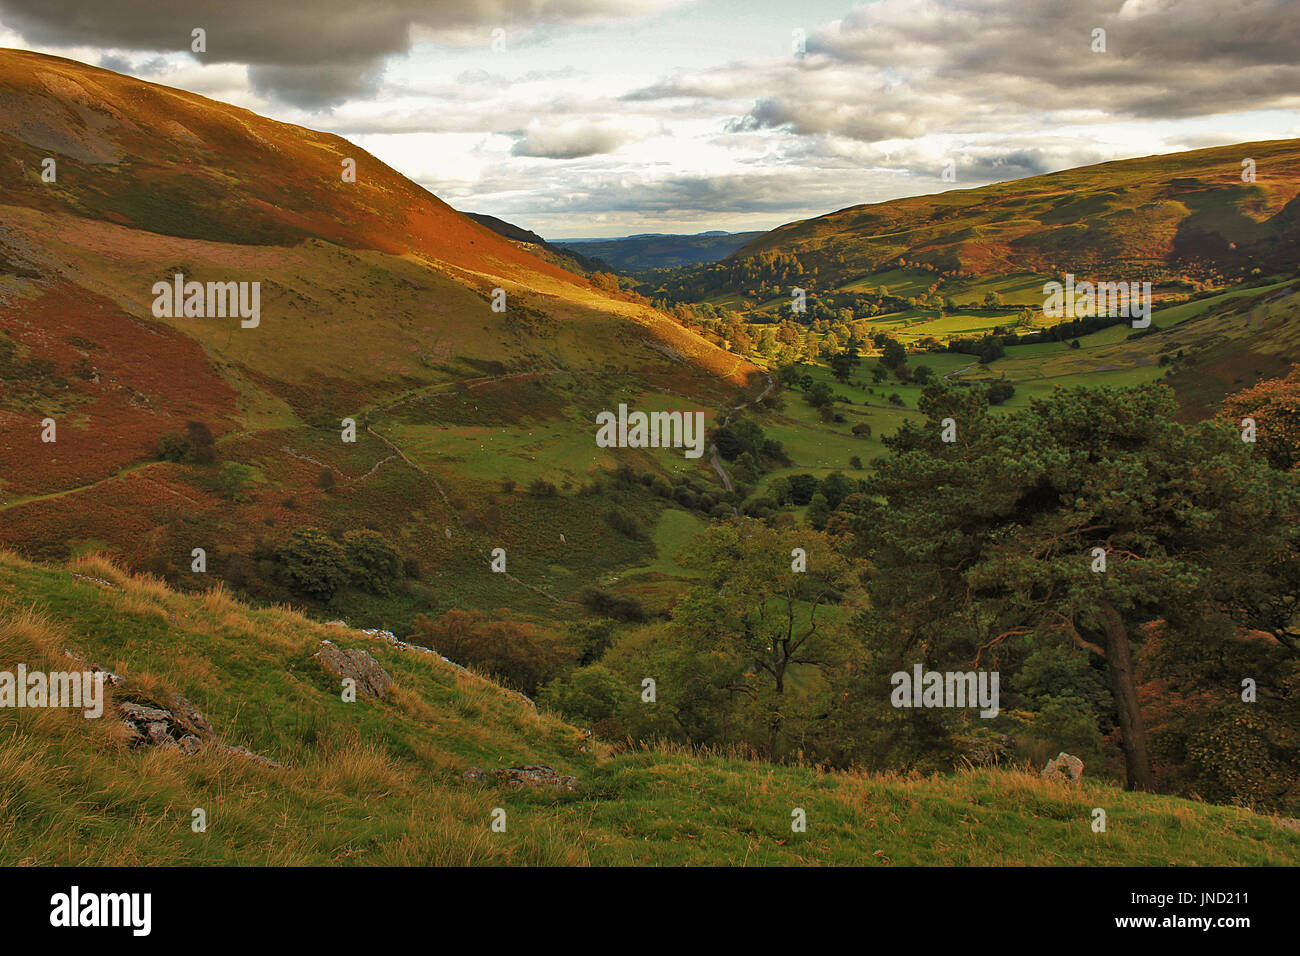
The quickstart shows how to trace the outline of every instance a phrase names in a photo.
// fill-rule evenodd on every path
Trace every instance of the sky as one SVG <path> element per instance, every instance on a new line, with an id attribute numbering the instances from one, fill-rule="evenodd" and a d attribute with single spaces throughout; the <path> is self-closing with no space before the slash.
<path id="1" fill-rule="evenodd" d="M 462 211 L 493 214 L 551 239 L 766 229 L 855 204 L 975 186 L 1114 159 L 1300 136 L 1300 0 L 648 0 L 12 0 L 0 0 L 0 45 L 56 54 L 242 106 L 276 119 L 343 135 Z M 205 30 L 206 51 L 191 50 L 196 27 Z"/>

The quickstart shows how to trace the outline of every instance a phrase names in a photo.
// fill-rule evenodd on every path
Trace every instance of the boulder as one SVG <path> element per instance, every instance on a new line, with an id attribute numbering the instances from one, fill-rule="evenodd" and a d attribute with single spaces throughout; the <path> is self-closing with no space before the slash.
<path id="1" fill-rule="evenodd" d="M 548 787 L 565 791 L 578 791 L 578 780 L 572 776 L 559 774 L 551 768 L 543 765 L 527 765 L 491 770 L 491 776 L 497 781 L 507 785 L 519 787 Z"/>
<path id="2" fill-rule="evenodd" d="M 197 752 L 202 742 L 199 736 L 191 732 L 187 722 L 180 721 L 172 712 L 131 701 L 126 701 L 117 705 L 131 734 L 130 746 L 134 747 L 155 746 L 178 747 L 187 755 Z"/>
<path id="3" fill-rule="evenodd" d="M 1008 735 L 989 731 L 976 731 L 964 736 L 957 737 L 956 742 L 961 760 L 973 767 L 989 767 L 1011 762 L 1015 754 L 1015 740 Z"/>
<path id="4" fill-rule="evenodd" d="M 1062 752 L 1049 762 L 1041 773 L 1042 778 L 1076 786 L 1080 785 L 1084 766 L 1081 758 Z"/>
<path id="5" fill-rule="evenodd" d="M 322 641 L 321 647 L 313 657 L 325 671 L 341 680 L 352 679 L 360 696 L 384 698 L 394 683 L 393 677 L 366 651 L 358 648 L 343 649 L 329 641 Z"/>

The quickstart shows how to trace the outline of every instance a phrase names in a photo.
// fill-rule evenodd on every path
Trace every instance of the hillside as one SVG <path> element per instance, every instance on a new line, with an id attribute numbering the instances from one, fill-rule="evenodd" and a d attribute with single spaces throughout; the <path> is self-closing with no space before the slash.
<path id="1" fill-rule="evenodd" d="M 901 260 L 931 272 L 962 278 L 1063 272 L 1159 280 L 1185 275 L 1198 277 L 1237 276 L 1255 268 L 1267 272 L 1294 269 L 1300 249 L 1300 140 L 1240 144 L 1101 164 L 991 185 L 852 207 L 780 227 L 748 243 L 728 258 L 736 262 L 769 254 L 794 254 L 822 271 L 821 289 L 842 286 L 863 275 L 894 267 Z M 1243 182 L 1243 160 L 1254 159 L 1254 182 Z"/>
<path id="2" fill-rule="evenodd" d="M 135 567 L 188 577 L 192 547 L 206 547 L 215 573 L 235 582 L 266 579 L 258 565 L 297 528 L 371 529 L 398 543 L 425 611 L 452 598 L 435 594 L 438 575 L 480 591 L 461 599 L 488 607 L 550 603 L 541 591 L 573 592 L 592 583 L 586 552 L 605 534 L 603 502 L 575 500 L 619 459 L 592 442 L 594 416 L 621 403 L 698 409 L 711 416 L 747 384 L 754 368 L 629 296 L 611 294 L 501 238 L 338 136 L 279 123 L 221 103 L 59 58 L 8 49 L 0 53 L 0 426 L 0 540 L 31 556 L 58 557 L 109 548 Z M 257 319 L 158 314 L 155 286 L 180 276 L 203 284 L 260 283 Z M 514 572 L 531 587 L 482 582 L 483 558 L 494 545 L 511 550 Z M 680 453 L 633 451 L 623 458 L 655 471 L 686 469 Z M 610 562 L 643 563 L 649 548 L 632 542 L 602 550 Z M 341 441 L 344 417 L 357 421 L 355 442 Z M 531 483 L 557 496 L 511 493 L 503 482 L 522 490 Z M 690 473 L 709 481 L 702 462 Z"/>
<path id="3" fill-rule="evenodd" d="M 0 864 L 11 865 L 573 864 L 1140 865 L 1259 865 L 1300 863 L 1300 832 L 1244 810 L 1126 792 L 1086 780 L 1078 791 L 1019 771 L 979 770 L 940 778 L 837 774 L 661 748 L 621 753 L 486 680 L 426 654 L 344 627 L 323 625 L 282 609 L 250 608 L 217 589 L 195 597 L 178 594 L 149 578 L 129 576 L 97 557 L 62 567 L 37 565 L 0 553 L 0 668 L 76 668 L 65 651 L 119 675 L 102 720 L 59 709 L 0 708 Z M 177 709 L 177 693 L 210 725 L 192 755 L 175 746 L 134 745 L 116 707 L 123 703 Z M 325 641 L 371 654 L 395 681 L 385 697 L 342 701 L 338 682 L 311 659 Z M 539 763 L 576 778 L 576 790 L 510 786 L 485 771 Z M 1107 811 L 1107 833 L 1092 833 L 1093 809 Z M 807 811 L 807 832 L 790 831 L 794 808 Z M 505 810 L 505 832 L 491 830 L 495 808 Z M 194 809 L 206 811 L 206 832 L 193 830 Z M 486 781 L 465 778 L 471 766 L 484 769 Z"/>

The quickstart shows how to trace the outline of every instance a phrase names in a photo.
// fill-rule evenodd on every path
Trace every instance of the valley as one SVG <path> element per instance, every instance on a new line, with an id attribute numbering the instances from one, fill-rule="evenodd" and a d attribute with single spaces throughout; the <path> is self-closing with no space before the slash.
<path id="1" fill-rule="evenodd" d="M 110 691 L 118 708 L 190 702 L 213 722 L 184 756 L 131 739 L 120 720 L 87 728 L 62 712 L 2 712 L 0 859 L 37 864 L 742 865 L 1293 865 L 1300 860 L 1300 640 L 1296 462 L 1300 437 L 1300 140 L 1254 142 L 1123 161 L 840 210 L 760 232 L 556 242 L 487 213 L 464 214 L 346 139 L 68 59 L 4 49 L 0 62 L 0 643 L 5 660 L 91 660 L 128 680 Z M 979 711 L 890 705 L 890 674 L 981 673 L 1003 700 Z M 374 699 L 346 701 L 318 656 L 324 641 L 370 656 L 394 686 Z M 1079 280 L 1142 290 L 1140 315 L 1053 309 L 1050 286 Z M 195 839 L 168 814 L 221 799 L 227 824 L 215 840 Z M 541 766 L 578 784 L 515 789 L 498 776 Z M 1063 784 L 1041 768 L 1059 753 L 1083 761 L 1086 780 Z M 503 805 L 517 830 L 497 841 L 488 816 Z M 793 808 L 818 822 L 814 832 L 790 830 Z M 1112 832 L 1089 827 L 1098 805 L 1116 821 Z M 1246 708 L 1242 674 L 1262 689 Z"/>

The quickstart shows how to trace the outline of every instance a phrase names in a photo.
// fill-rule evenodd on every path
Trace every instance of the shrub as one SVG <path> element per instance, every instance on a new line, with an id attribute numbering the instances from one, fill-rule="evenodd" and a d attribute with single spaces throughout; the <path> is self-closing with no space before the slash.
<path id="1" fill-rule="evenodd" d="M 559 492 L 557 487 L 552 483 L 541 478 L 535 478 L 529 485 L 529 493 L 535 496 L 542 497 L 557 497 Z"/>
<path id="2" fill-rule="evenodd" d="M 230 501 L 243 502 L 251 499 L 248 490 L 256 479 L 257 473 L 255 469 L 247 465 L 228 461 L 222 466 L 218 478 L 218 486 L 221 494 Z"/>
<path id="3" fill-rule="evenodd" d="M 276 552 L 276 560 L 285 580 L 293 590 L 327 602 L 348 580 L 348 564 L 344 547 L 317 528 L 301 528 L 294 531 L 285 545 Z"/>
<path id="4" fill-rule="evenodd" d="M 619 595 L 593 588 L 586 588 L 581 592 L 580 599 L 581 603 L 590 610 L 602 616 L 619 620 L 640 622 L 646 620 L 646 613 L 638 600 L 629 596 Z"/>
<path id="5" fill-rule="evenodd" d="M 402 572 L 402 561 L 398 550 L 382 535 L 375 531 L 365 529 L 346 532 L 342 538 L 349 580 L 353 585 L 375 594 L 387 594 Z"/>
<path id="6" fill-rule="evenodd" d="M 418 615 L 414 622 L 415 633 L 410 637 L 413 642 L 429 646 L 449 658 L 485 671 L 497 679 L 529 695 L 536 694 L 538 687 L 575 663 L 577 655 L 561 636 L 533 625 L 505 620 L 489 621 L 482 612 L 452 609 L 434 621 L 423 615 Z"/>
<path id="7" fill-rule="evenodd" d="M 614 507 L 605 514 L 605 521 L 612 529 L 633 540 L 643 540 L 644 532 L 638 520 L 622 508 Z"/>

